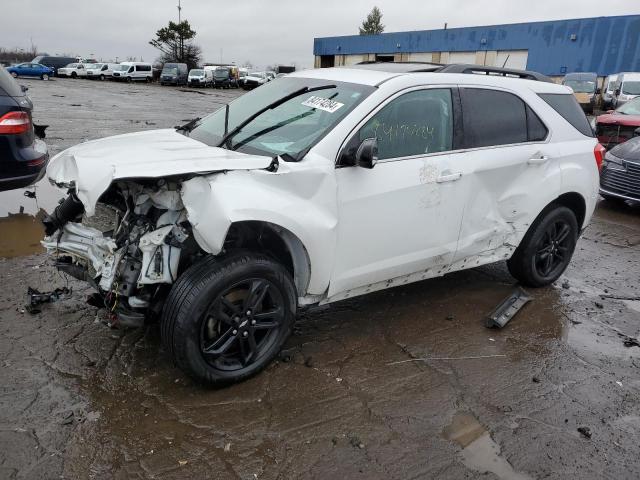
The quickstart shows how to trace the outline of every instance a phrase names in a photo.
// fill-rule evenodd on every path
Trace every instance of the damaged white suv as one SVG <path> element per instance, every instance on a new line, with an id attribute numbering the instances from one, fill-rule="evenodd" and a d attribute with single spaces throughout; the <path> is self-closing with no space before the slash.
<path id="1" fill-rule="evenodd" d="M 527 73 L 407 64 L 312 70 L 290 74 L 241 97 L 211 115 L 178 128 L 134 133 L 87 142 L 62 152 L 51 160 L 47 172 L 52 183 L 68 189 L 68 196 L 45 221 L 47 236 L 43 242 L 60 270 L 91 283 L 116 321 L 133 327 L 155 318 L 160 319 L 163 342 L 179 367 L 200 382 L 220 385 L 241 380 L 261 370 L 273 359 L 289 335 L 299 306 L 322 304 L 506 259 L 511 272 L 523 285 L 544 286 L 556 280 L 568 265 L 580 233 L 590 220 L 598 194 L 598 170 L 603 153 L 570 90 Z"/>

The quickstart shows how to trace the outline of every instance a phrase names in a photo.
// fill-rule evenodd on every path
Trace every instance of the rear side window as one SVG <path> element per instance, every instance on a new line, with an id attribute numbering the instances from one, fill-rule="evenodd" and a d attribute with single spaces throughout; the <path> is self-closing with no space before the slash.
<path id="1" fill-rule="evenodd" d="M 584 135 L 592 138 L 594 135 L 585 114 L 575 98 L 572 94 L 538 94 L 540 97 L 577 130 Z"/>
<path id="2" fill-rule="evenodd" d="M 463 111 L 464 143 L 467 148 L 483 147 L 527 142 L 527 117 L 524 102 L 514 95 L 504 92 L 492 90 L 463 88 L 461 92 Z"/>
<path id="3" fill-rule="evenodd" d="M 139 71 L 150 71 L 151 69 L 151 67 L 147 65 L 138 65 L 137 67 L 136 65 L 136 70 Z"/>
<path id="4" fill-rule="evenodd" d="M 0 66 L 0 95 L 5 96 L 11 96 L 13 97 L 24 96 L 22 90 L 18 84 L 14 79 L 5 69 L 5 68 Z"/>

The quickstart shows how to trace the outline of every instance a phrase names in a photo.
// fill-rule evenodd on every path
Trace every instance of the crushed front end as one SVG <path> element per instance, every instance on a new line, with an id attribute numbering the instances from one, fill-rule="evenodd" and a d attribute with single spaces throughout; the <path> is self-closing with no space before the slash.
<path id="1" fill-rule="evenodd" d="M 180 183 L 160 179 L 135 181 L 114 182 L 101 197 L 92 216 L 87 218 L 84 206 L 72 189 L 53 212 L 43 220 L 46 236 L 42 244 L 54 256 L 57 269 L 81 280 L 89 282 L 98 292 L 113 321 L 125 326 L 140 326 L 148 319 L 158 315 L 169 288 L 176 281 L 180 268 L 193 262 L 201 252 L 194 240 L 179 190 Z"/>

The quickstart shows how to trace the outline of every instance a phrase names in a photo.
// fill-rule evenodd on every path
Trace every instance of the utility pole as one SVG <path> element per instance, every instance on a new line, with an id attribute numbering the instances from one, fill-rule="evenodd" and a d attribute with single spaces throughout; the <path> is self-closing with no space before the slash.
<path id="1" fill-rule="evenodd" d="M 180 34 L 180 39 L 179 43 L 180 47 L 180 59 L 179 59 L 181 62 L 184 61 L 184 47 L 182 34 Z M 177 5 L 178 13 L 178 28 L 180 28 L 181 24 L 181 8 L 182 10 L 181 4 L 181 0 L 178 0 L 178 7 Z"/>

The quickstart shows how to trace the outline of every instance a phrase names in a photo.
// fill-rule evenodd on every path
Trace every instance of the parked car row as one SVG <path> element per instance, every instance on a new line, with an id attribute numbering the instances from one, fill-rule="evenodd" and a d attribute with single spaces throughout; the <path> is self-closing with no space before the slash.
<path id="1" fill-rule="evenodd" d="M 574 95 L 585 112 L 589 113 L 593 113 L 596 108 L 600 108 L 604 110 L 620 106 L 639 95 L 640 95 L 640 73 L 632 72 L 626 72 L 610 75 L 605 78 L 602 88 L 598 88 L 598 81 L 597 74 L 592 72 L 569 73 L 563 79 L 562 84 L 572 88 Z"/>

